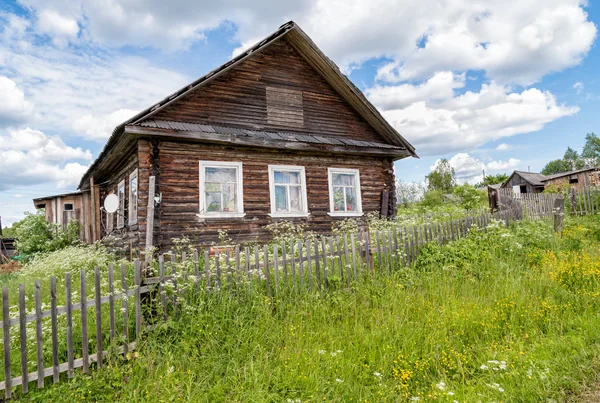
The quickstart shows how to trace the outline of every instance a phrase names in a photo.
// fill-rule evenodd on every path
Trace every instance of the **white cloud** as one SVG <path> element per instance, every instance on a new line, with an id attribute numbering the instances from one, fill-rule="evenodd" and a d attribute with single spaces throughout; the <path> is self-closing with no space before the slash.
<path id="1" fill-rule="evenodd" d="M 429 104 L 434 104 L 453 98 L 455 89 L 464 87 L 465 83 L 465 74 L 456 75 L 451 72 L 447 71 L 445 72 L 439 72 L 426 81 L 418 85 L 406 84 L 391 86 L 377 85 L 371 88 L 367 89 L 366 94 L 369 99 L 380 108 L 384 110 L 401 109 L 411 105 L 416 102 L 425 101 Z"/>
<path id="2" fill-rule="evenodd" d="M 55 182 L 58 188 L 76 187 L 87 166 L 71 160 L 91 161 L 92 157 L 90 150 L 83 150 L 79 147 L 75 148 L 68 146 L 58 136 L 48 136 L 37 130 L 27 128 L 20 130 L 9 130 L 7 135 L 0 135 L 0 172 L 10 173 L 5 175 L 0 183 L 0 190 L 15 187 L 21 187 L 30 185 Z"/>
<path id="3" fill-rule="evenodd" d="M 396 82 L 432 77 L 436 71 L 484 70 L 490 79 L 503 83 L 531 84 L 548 72 L 561 70 L 579 63 L 589 50 L 596 36 L 596 27 L 589 19 L 580 0 L 535 0 L 511 3 L 509 7 L 503 0 L 483 0 L 447 2 L 442 5 L 437 1 L 381 0 L 366 2 L 362 0 L 304 0 L 293 2 L 263 0 L 245 4 L 234 0 L 190 2 L 186 0 L 161 1 L 91 0 L 68 1 L 62 0 L 19 0 L 32 9 L 46 9 L 50 7 L 65 18 L 76 19 L 92 40 L 111 46 L 135 45 L 156 47 L 169 51 L 187 48 L 193 42 L 204 39 L 207 32 L 230 22 L 235 23 L 235 39 L 244 47 L 271 32 L 282 23 L 290 19 L 298 21 L 324 51 L 344 68 L 374 57 L 386 57 L 392 61 L 380 69 L 379 78 Z"/>
<path id="4" fill-rule="evenodd" d="M 18 88 L 18 87 L 14 81 L 4 76 L 0 76 L 0 126 L 8 124 L 16 123 L 25 119 L 31 114 L 32 108 L 31 103 L 25 100 L 25 96 L 22 90 Z"/>
<path id="5" fill-rule="evenodd" d="M 575 89 L 577 94 L 579 94 L 583 91 L 584 87 L 584 84 L 582 82 L 578 81 L 573 84 L 572 88 Z"/>
<path id="6" fill-rule="evenodd" d="M 505 143 L 501 143 L 496 147 L 496 151 L 500 151 L 500 152 L 512 150 L 514 148 L 512 145 Z"/>
<path id="7" fill-rule="evenodd" d="M 457 153 L 448 160 L 449 164 L 455 171 L 457 182 L 474 184 L 480 182 L 483 178 L 483 172 L 490 174 L 501 172 L 509 172 L 518 167 L 521 163 L 519 159 L 511 158 L 507 161 L 497 160 L 492 160 L 486 164 L 481 160 L 466 153 Z M 440 160 L 438 159 L 429 169 L 433 170 Z"/>
<path id="8" fill-rule="evenodd" d="M 4 74 L 17 84 L 20 91 L 25 94 L 27 101 L 35 104 L 35 110 L 26 121 L 30 126 L 41 127 L 45 130 L 77 135 L 94 140 L 101 139 L 110 128 L 106 127 L 126 115 L 127 111 L 142 110 L 177 89 L 190 82 L 191 78 L 164 68 L 155 66 L 143 58 L 113 53 L 109 50 L 91 47 L 83 51 L 70 48 L 56 48 L 39 41 L 18 18 L 0 33 L 0 74 Z M 73 133 L 74 125 L 83 130 Z M 101 127 L 94 129 L 91 125 L 96 122 Z"/>
<path id="9" fill-rule="evenodd" d="M 90 139 L 102 141 L 106 140 L 110 135 L 116 126 L 126 121 L 139 112 L 128 109 L 120 109 L 109 114 L 101 115 L 96 117 L 89 114 L 83 116 L 75 120 L 73 124 L 73 130 L 83 137 Z"/>
<path id="10" fill-rule="evenodd" d="M 76 19 L 64 16 L 51 9 L 44 9 L 38 13 L 38 19 L 37 23 L 39 32 L 49 35 L 57 46 L 66 46 L 68 43 L 76 40 L 79 32 L 79 26 Z"/>
<path id="11" fill-rule="evenodd" d="M 534 132 L 543 128 L 545 124 L 565 116 L 573 115 L 580 109 L 559 104 L 550 92 L 532 88 L 518 92 L 510 92 L 510 88 L 493 83 L 483 84 L 479 92 L 468 91 L 463 94 L 433 103 L 425 101 L 418 101 L 402 109 L 385 110 L 387 106 L 395 106 L 388 100 L 382 104 L 374 104 L 384 110 L 383 114 L 396 129 L 412 142 L 421 156 L 473 149 L 493 140 L 497 140 L 519 134 Z M 383 92 L 380 88 L 377 92 L 367 91 L 372 96 L 377 95 L 373 101 L 385 99 L 378 94 Z M 445 82 L 447 90 L 453 88 L 455 80 Z M 410 90 L 410 84 L 401 86 Z"/>

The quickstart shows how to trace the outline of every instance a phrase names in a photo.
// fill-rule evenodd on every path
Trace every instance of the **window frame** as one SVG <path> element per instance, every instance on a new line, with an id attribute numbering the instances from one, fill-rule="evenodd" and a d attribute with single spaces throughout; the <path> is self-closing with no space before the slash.
<path id="1" fill-rule="evenodd" d="M 333 217 L 359 217 L 364 215 L 362 207 L 362 198 L 360 180 L 360 174 L 359 169 L 329 167 L 328 170 L 329 197 L 330 207 L 328 214 Z M 355 188 L 357 197 L 356 202 L 357 210 L 352 212 L 344 211 L 334 211 L 334 203 L 333 180 L 333 174 L 355 174 L 356 183 Z"/>
<path id="2" fill-rule="evenodd" d="M 311 214 L 308 209 L 307 194 L 306 175 L 304 166 L 280 165 L 268 165 L 269 184 L 270 202 L 270 216 L 274 218 L 303 218 L 307 217 Z M 276 211 L 275 180 L 274 175 L 275 171 L 300 172 L 301 201 L 303 209 L 300 211 L 280 212 Z M 289 202 L 289 196 L 288 198 L 288 204 Z"/>
<path id="3" fill-rule="evenodd" d="M 68 203 L 63 203 L 63 211 L 75 211 L 74 203 L 70 202 L 66 202 Z M 66 209 L 66 206 L 69 205 L 72 207 L 70 209 Z"/>
<path id="4" fill-rule="evenodd" d="M 136 224 L 138 220 L 138 213 L 139 203 L 138 205 L 139 197 L 139 180 L 138 169 L 136 168 L 129 176 L 128 204 L 129 208 L 128 209 L 128 225 Z M 135 201 L 135 215 L 133 214 L 134 210 L 132 207 L 133 203 L 132 202 L 132 181 L 135 177 L 136 181 L 136 191 L 137 195 Z"/>
<path id="5" fill-rule="evenodd" d="M 241 218 L 245 216 L 243 199 L 243 166 L 242 162 L 221 161 L 199 161 L 199 212 L 196 216 L 203 219 L 217 218 L 222 219 L 237 218 Z M 237 168 L 236 198 L 237 210 L 236 212 L 206 212 L 205 199 L 204 193 L 205 189 L 205 168 Z"/>
<path id="6" fill-rule="evenodd" d="M 125 178 L 118 183 L 117 188 L 117 194 L 119 201 L 117 212 L 117 229 L 125 228 L 125 198 L 126 200 L 125 192 L 126 194 Z M 120 188 L 123 187 L 123 191 L 122 195 L 123 199 L 121 201 L 121 195 Z"/>

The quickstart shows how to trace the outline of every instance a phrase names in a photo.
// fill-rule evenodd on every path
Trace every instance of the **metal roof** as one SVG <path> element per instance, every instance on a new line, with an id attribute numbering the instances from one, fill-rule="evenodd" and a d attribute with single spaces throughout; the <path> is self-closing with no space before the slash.
<path id="1" fill-rule="evenodd" d="M 600 169 L 600 167 L 590 167 L 592 168 L 587 168 L 570 171 L 566 172 L 558 173 L 550 175 L 545 175 L 543 181 L 546 181 L 562 177 L 580 173 L 583 172 L 595 170 Z"/>
<path id="2" fill-rule="evenodd" d="M 513 175 L 515 173 L 531 184 L 535 186 L 543 186 L 545 185 L 541 182 L 546 178 L 543 174 L 539 173 L 520 171 L 514 171 Z"/>
<path id="3" fill-rule="evenodd" d="M 284 132 L 274 132 L 260 131 L 228 127 L 172 121 L 158 120 L 149 119 L 138 124 L 141 126 L 151 128 L 174 130 L 181 132 L 188 132 L 218 134 L 230 135 L 238 137 L 245 137 L 270 140 L 297 142 L 327 145 L 337 145 L 367 148 L 379 148 L 386 149 L 405 150 L 405 148 L 388 144 L 375 142 L 349 139 L 341 137 L 323 136 L 302 133 Z"/>

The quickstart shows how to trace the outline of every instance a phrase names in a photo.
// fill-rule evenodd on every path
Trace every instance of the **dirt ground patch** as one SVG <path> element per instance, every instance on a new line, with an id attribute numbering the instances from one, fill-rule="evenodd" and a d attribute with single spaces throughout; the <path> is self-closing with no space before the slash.
<path id="1" fill-rule="evenodd" d="M 9 262 L 4 264 L 0 264 L 0 274 L 5 274 L 14 272 L 20 269 L 21 269 L 22 265 L 19 262 L 15 261 L 11 261 Z"/>

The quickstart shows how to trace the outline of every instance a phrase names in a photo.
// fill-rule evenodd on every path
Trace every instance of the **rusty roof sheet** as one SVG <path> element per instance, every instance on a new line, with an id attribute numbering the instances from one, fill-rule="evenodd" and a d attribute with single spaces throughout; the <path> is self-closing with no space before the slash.
<path id="1" fill-rule="evenodd" d="M 406 148 L 389 144 L 356 140 L 338 137 L 314 135 L 302 133 L 261 131 L 219 126 L 160 120 L 149 119 L 139 123 L 136 125 L 152 128 L 174 130 L 184 132 L 189 132 L 219 134 L 230 135 L 238 137 L 246 137 L 269 140 L 299 142 L 315 144 L 330 145 L 338 145 L 367 148 L 376 148 L 402 150 Z"/>

